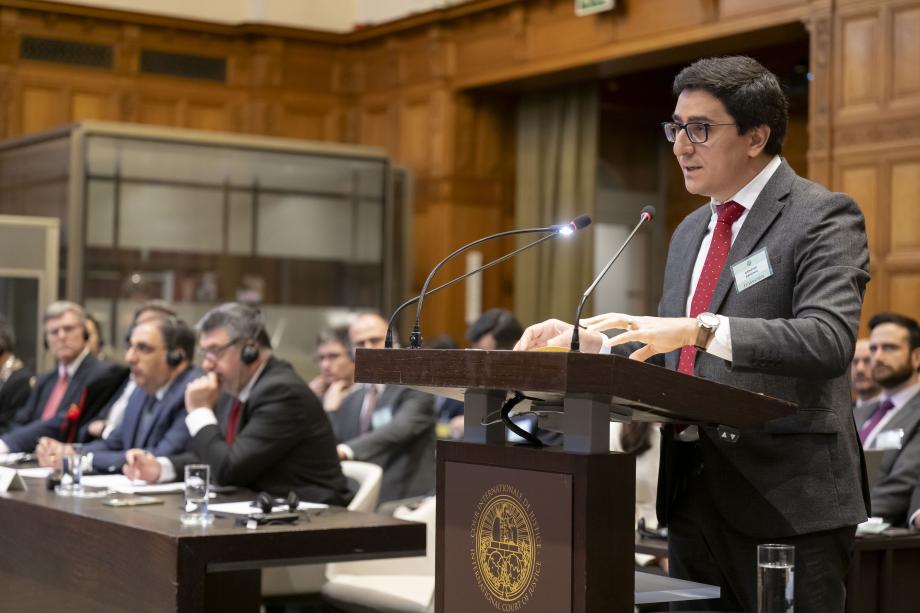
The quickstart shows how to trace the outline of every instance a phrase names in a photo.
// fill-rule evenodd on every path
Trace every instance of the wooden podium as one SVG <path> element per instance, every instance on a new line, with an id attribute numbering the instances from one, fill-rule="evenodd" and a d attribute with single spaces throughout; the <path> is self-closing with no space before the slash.
<path id="1" fill-rule="evenodd" d="M 632 613 L 634 605 L 635 464 L 633 455 L 609 452 L 609 422 L 638 420 L 717 424 L 738 429 L 758 428 L 763 422 L 793 413 L 793 404 L 617 356 L 574 353 L 407 349 L 374 350 L 357 349 L 356 376 L 357 381 L 401 385 L 465 400 L 465 433 L 463 442 L 438 441 L 437 455 L 436 613 L 484 613 L 520 611 L 526 613 Z M 499 412 L 510 392 L 522 392 L 529 400 L 519 405 L 537 413 L 542 427 L 563 432 L 563 447 L 538 447 L 507 443 Z"/>

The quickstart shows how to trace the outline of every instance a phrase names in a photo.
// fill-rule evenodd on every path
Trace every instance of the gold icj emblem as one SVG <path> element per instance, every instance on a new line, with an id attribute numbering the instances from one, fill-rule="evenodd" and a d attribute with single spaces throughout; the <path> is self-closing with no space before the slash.
<path id="1" fill-rule="evenodd" d="M 477 505 L 471 528 L 472 547 L 471 554 L 474 576 L 484 597 L 499 611 L 517 611 L 526 604 L 536 587 L 541 568 L 540 553 L 541 546 L 539 525 L 527 499 L 522 496 L 520 491 L 508 484 L 499 484 L 487 490 Z"/>

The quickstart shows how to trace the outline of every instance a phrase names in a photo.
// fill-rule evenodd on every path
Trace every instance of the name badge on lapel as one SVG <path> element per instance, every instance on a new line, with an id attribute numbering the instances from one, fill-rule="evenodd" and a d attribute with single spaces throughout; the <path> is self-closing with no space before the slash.
<path id="1" fill-rule="evenodd" d="M 392 419 L 392 406 L 385 406 L 381 407 L 377 407 L 374 411 L 371 418 L 372 424 L 372 429 L 377 430 L 387 425 Z"/>
<path id="2" fill-rule="evenodd" d="M 903 429 L 896 429 L 894 430 L 888 430 L 880 432 L 876 437 L 872 448 L 882 450 L 897 450 L 902 448 L 902 443 L 904 435 Z"/>
<path id="3" fill-rule="evenodd" d="M 731 266 L 737 291 L 740 292 L 773 275 L 766 246 L 751 255 Z"/>

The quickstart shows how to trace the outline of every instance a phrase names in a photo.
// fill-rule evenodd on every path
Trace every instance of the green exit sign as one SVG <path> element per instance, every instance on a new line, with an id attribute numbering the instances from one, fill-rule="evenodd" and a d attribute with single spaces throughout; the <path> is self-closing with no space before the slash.
<path id="1" fill-rule="evenodd" d="M 615 0 L 575 0 L 575 14 L 578 16 L 584 16 L 611 10 L 614 8 Z"/>

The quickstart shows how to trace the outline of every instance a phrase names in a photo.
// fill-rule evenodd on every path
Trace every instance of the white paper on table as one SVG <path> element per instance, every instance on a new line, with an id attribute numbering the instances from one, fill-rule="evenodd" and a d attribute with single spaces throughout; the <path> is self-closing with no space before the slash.
<path id="1" fill-rule="evenodd" d="M 110 475 L 86 475 L 81 479 L 84 485 L 92 487 L 104 487 L 123 494 L 142 494 L 184 492 L 184 482 L 174 482 L 158 484 L 149 484 L 145 481 L 139 480 L 131 480 L 124 475 L 118 474 Z"/>
<path id="2" fill-rule="evenodd" d="M 229 514 L 246 516 L 263 512 L 258 506 L 253 506 L 252 501 L 241 501 L 239 502 L 232 502 L 212 504 L 209 505 L 209 511 Z M 318 503 L 300 502 L 297 508 L 298 511 L 313 509 L 327 509 L 329 505 Z M 272 512 L 287 512 L 289 508 L 287 504 L 273 506 Z"/>
<path id="3" fill-rule="evenodd" d="M 46 478 L 54 471 L 49 467 L 34 467 L 30 468 L 18 469 L 18 472 L 21 476 L 31 478 Z"/>

